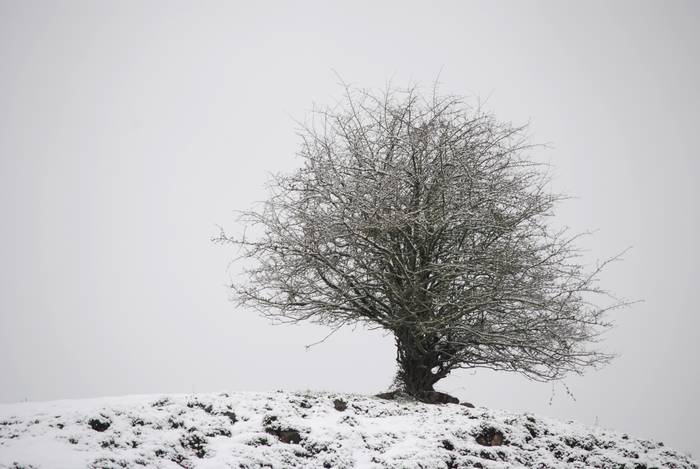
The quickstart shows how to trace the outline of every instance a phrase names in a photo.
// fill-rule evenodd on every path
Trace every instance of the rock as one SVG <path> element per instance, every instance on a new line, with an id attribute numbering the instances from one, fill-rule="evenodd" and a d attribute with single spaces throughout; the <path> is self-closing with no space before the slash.
<path id="1" fill-rule="evenodd" d="M 380 393 L 375 395 L 375 397 L 382 399 L 389 400 L 395 400 L 397 396 L 398 392 L 399 391 L 389 391 L 391 392 Z"/>
<path id="2" fill-rule="evenodd" d="M 187 407 L 190 408 L 199 408 L 209 414 L 212 414 L 213 410 L 213 406 L 210 404 L 206 404 L 202 402 L 198 401 L 192 401 L 187 403 Z"/>
<path id="3" fill-rule="evenodd" d="M 476 407 L 472 404 L 468 402 L 463 402 L 459 404 L 468 408 L 472 408 Z"/>
<path id="4" fill-rule="evenodd" d="M 220 412 L 220 414 L 225 416 L 228 417 L 231 422 L 231 424 L 235 424 L 237 422 L 237 418 L 234 412 L 232 411 L 222 411 L 224 412 Z"/>
<path id="5" fill-rule="evenodd" d="M 448 394 L 437 391 L 430 391 L 423 393 L 420 397 L 420 401 L 431 404 L 444 404 L 448 403 L 459 404 L 459 399 L 456 398 Z"/>
<path id="6" fill-rule="evenodd" d="M 207 439 L 198 431 L 194 429 L 190 429 L 187 434 L 180 439 L 180 443 L 182 447 L 193 451 L 196 457 L 200 458 L 204 458 L 207 453 L 206 445 L 207 447 Z"/>
<path id="7" fill-rule="evenodd" d="M 281 442 L 286 443 L 297 444 L 301 442 L 301 436 L 299 432 L 292 428 L 282 427 L 276 415 L 268 415 L 263 418 L 263 427 L 266 433 L 276 436 Z"/>
<path id="8" fill-rule="evenodd" d="M 299 432 L 295 430 L 281 430 L 274 433 L 278 436 L 279 440 L 284 443 L 298 444 L 301 440 L 301 436 Z"/>
<path id="9" fill-rule="evenodd" d="M 334 407 L 337 411 L 345 411 L 347 408 L 347 402 L 341 399 L 336 399 L 333 401 Z"/>
<path id="10" fill-rule="evenodd" d="M 459 399 L 445 393 L 437 391 L 427 391 L 417 396 L 411 396 L 399 390 L 392 391 L 378 394 L 374 396 L 382 399 L 393 400 L 403 396 L 409 399 L 416 399 L 422 402 L 430 404 L 444 404 L 448 403 L 459 404 Z"/>
<path id="11" fill-rule="evenodd" d="M 492 427 L 485 427 L 475 438 L 477 443 L 483 446 L 498 446 L 502 445 L 504 441 L 504 437 L 503 433 L 499 430 Z"/>
<path id="12" fill-rule="evenodd" d="M 109 428 L 111 424 L 111 421 L 103 416 L 96 418 L 92 418 L 88 421 L 88 425 L 94 430 L 98 432 L 103 432 Z"/>

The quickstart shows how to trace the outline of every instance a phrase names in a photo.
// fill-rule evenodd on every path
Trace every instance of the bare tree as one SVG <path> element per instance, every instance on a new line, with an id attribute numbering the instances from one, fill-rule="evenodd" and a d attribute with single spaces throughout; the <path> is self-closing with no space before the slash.
<path id="1" fill-rule="evenodd" d="M 591 301 L 598 295 L 609 295 L 597 286 L 597 276 L 607 261 L 589 270 L 578 262 L 579 252 L 567 230 L 555 230 L 547 223 L 556 202 L 564 197 L 547 192 L 547 168 L 529 159 L 526 128 L 502 123 L 456 96 L 440 96 L 435 90 L 426 98 L 415 88 L 377 93 L 346 87 L 344 99 L 336 106 L 313 111 L 308 123 L 300 128 L 302 168 L 291 174 L 272 176 L 269 198 L 259 210 L 242 212 L 242 220 L 262 230 L 256 238 L 222 235 L 217 240 L 241 246 L 241 258 L 247 259 L 246 280 L 231 286 L 240 304 L 256 307 L 265 316 L 284 322 L 311 321 L 332 326 L 362 323 L 392 332 L 397 346 L 398 382 L 408 394 L 423 400 L 432 391 L 434 384 L 458 368 L 486 368 L 519 372 L 535 380 L 553 380 L 607 362 L 611 356 L 589 348 L 608 325 L 603 313 L 624 303 L 613 298 L 610 305 L 602 307 Z"/>

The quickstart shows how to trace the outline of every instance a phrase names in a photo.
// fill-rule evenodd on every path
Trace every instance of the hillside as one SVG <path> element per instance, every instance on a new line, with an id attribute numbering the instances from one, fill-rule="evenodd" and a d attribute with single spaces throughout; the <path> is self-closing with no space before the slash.
<path id="1" fill-rule="evenodd" d="M 625 434 L 573 423 L 563 423 L 529 414 L 517 414 L 483 408 L 470 408 L 456 404 L 432 405 L 357 395 L 277 392 L 150 396 L 140 396 L 0 405 L 0 468 L 111 468 L 134 467 L 184 468 L 354 468 L 501 468 L 524 467 L 549 468 L 698 468 L 697 464 L 660 443 L 636 439 Z"/>

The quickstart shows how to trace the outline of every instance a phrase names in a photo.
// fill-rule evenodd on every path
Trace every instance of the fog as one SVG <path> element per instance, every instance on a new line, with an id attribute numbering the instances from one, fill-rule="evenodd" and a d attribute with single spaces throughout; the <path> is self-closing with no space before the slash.
<path id="1" fill-rule="evenodd" d="M 394 372 L 393 339 L 377 331 L 345 329 L 308 350 L 304 346 L 324 338 L 330 330 L 311 325 L 275 326 L 230 302 L 226 285 L 236 273 L 233 250 L 209 242 L 218 227 L 235 227 L 234 212 L 265 198 L 267 173 L 297 168 L 295 120 L 303 118 L 314 102 L 328 105 L 342 94 L 336 75 L 362 87 L 431 83 L 440 75 L 441 91 L 469 96 L 506 122 L 531 123 L 532 140 L 551 144 L 535 156 L 555 165 L 553 188 L 575 197 L 559 206 L 557 222 L 578 231 L 597 230 L 583 245 L 589 263 L 632 247 L 623 261 L 609 266 L 601 283 L 615 294 L 644 301 L 610 315 L 616 324 L 600 346 L 620 356 L 604 370 L 566 379 L 564 384 L 539 384 L 508 373 L 456 372 L 438 385 L 439 389 L 486 407 L 525 411 L 612 428 L 659 441 L 700 457 L 696 423 L 700 420 L 699 318 L 694 297 L 700 262 L 697 238 L 700 219 L 696 136 L 700 118 L 700 5 L 696 2 L 448 2 L 302 2 L 41 2 L 4 0 L 0 2 L 0 334 L 0 402 L 148 393 L 296 389 L 375 393 L 389 386 Z"/>

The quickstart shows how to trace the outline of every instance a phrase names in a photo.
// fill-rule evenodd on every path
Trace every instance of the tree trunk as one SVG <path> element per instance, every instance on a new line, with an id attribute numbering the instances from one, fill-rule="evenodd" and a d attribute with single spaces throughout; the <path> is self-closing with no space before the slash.
<path id="1" fill-rule="evenodd" d="M 433 372 L 434 368 L 439 367 L 438 354 L 435 348 L 437 341 L 434 337 L 422 337 L 410 330 L 395 331 L 395 336 L 397 349 L 398 381 L 404 392 L 418 399 L 422 400 L 433 391 L 434 384 L 444 376 Z"/>

